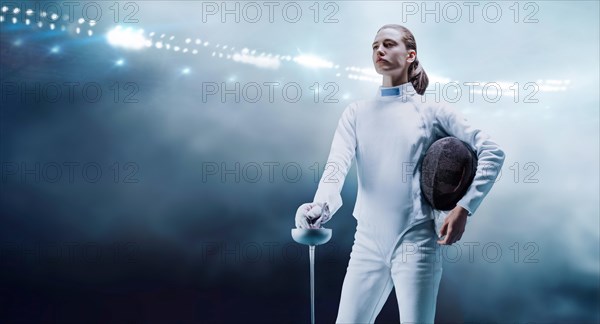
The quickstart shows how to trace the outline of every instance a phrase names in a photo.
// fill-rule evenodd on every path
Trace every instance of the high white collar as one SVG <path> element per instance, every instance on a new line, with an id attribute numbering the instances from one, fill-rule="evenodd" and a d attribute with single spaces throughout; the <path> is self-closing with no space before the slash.
<path id="1" fill-rule="evenodd" d="M 379 87 L 376 95 L 377 99 L 384 100 L 392 100 L 401 97 L 409 95 L 414 95 L 416 92 L 411 82 L 408 82 L 397 86 L 389 87 L 385 87 L 381 86 Z"/>

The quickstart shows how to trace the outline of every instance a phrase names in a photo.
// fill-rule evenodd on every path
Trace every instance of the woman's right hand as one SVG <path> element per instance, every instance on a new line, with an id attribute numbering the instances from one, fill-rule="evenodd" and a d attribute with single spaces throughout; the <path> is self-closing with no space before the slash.
<path id="1" fill-rule="evenodd" d="M 306 203 L 301 205 L 298 209 L 295 218 L 295 223 L 297 228 L 320 228 L 322 223 L 324 219 L 328 220 L 329 218 L 328 212 L 329 210 L 326 203 L 324 204 L 314 203 Z"/>

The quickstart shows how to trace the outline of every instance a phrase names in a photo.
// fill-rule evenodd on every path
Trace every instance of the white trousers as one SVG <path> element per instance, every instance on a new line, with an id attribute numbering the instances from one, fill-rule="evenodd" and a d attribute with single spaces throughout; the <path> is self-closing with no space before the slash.
<path id="1" fill-rule="evenodd" d="M 442 273 L 442 261 L 440 256 L 441 246 L 436 242 L 438 238 L 435 232 L 433 220 L 414 226 L 404 233 L 400 233 L 396 242 L 389 242 L 388 247 L 384 247 L 385 242 L 381 242 L 374 230 L 358 225 L 348 267 L 342 288 L 341 297 L 336 323 L 374 323 L 375 319 L 383 307 L 393 287 L 395 287 L 399 310 L 401 323 L 434 323 L 437 295 Z"/>

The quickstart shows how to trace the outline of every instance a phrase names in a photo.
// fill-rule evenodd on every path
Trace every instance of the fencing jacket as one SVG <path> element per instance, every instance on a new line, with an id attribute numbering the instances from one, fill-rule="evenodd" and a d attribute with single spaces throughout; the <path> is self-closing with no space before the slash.
<path id="1" fill-rule="evenodd" d="M 353 215 L 360 224 L 373 229 L 383 242 L 391 240 L 415 225 L 439 217 L 421 194 L 420 183 L 420 165 L 427 149 L 437 139 L 447 136 L 454 136 L 469 145 L 478 156 L 477 173 L 470 187 L 458 204 L 467 210 L 470 217 L 474 213 L 492 187 L 504 161 L 504 152 L 487 134 L 469 124 L 459 112 L 444 103 L 437 103 L 416 93 L 410 82 L 394 87 L 380 87 L 374 99 L 352 102 L 345 108 L 335 131 L 327 164 L 314 198 L 315 202 L 328 202 L 329 214 L 324 217 L 323 224 L 342 206 L 341 190 L 353 160 L 357 162 L 358 190 Z"/>

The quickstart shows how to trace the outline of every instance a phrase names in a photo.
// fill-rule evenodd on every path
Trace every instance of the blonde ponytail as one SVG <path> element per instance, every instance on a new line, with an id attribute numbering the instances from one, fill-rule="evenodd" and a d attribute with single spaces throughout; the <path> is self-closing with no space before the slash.
<path id="1" fill-rule="evenodd" d="M 415 59 L 411 64 L 408 69 L 408 81 L 412 83 L 413 87 L 418 94 L 422 95 L 424 94 L 429 82 L 428 77 L 418 59 Z"/>

